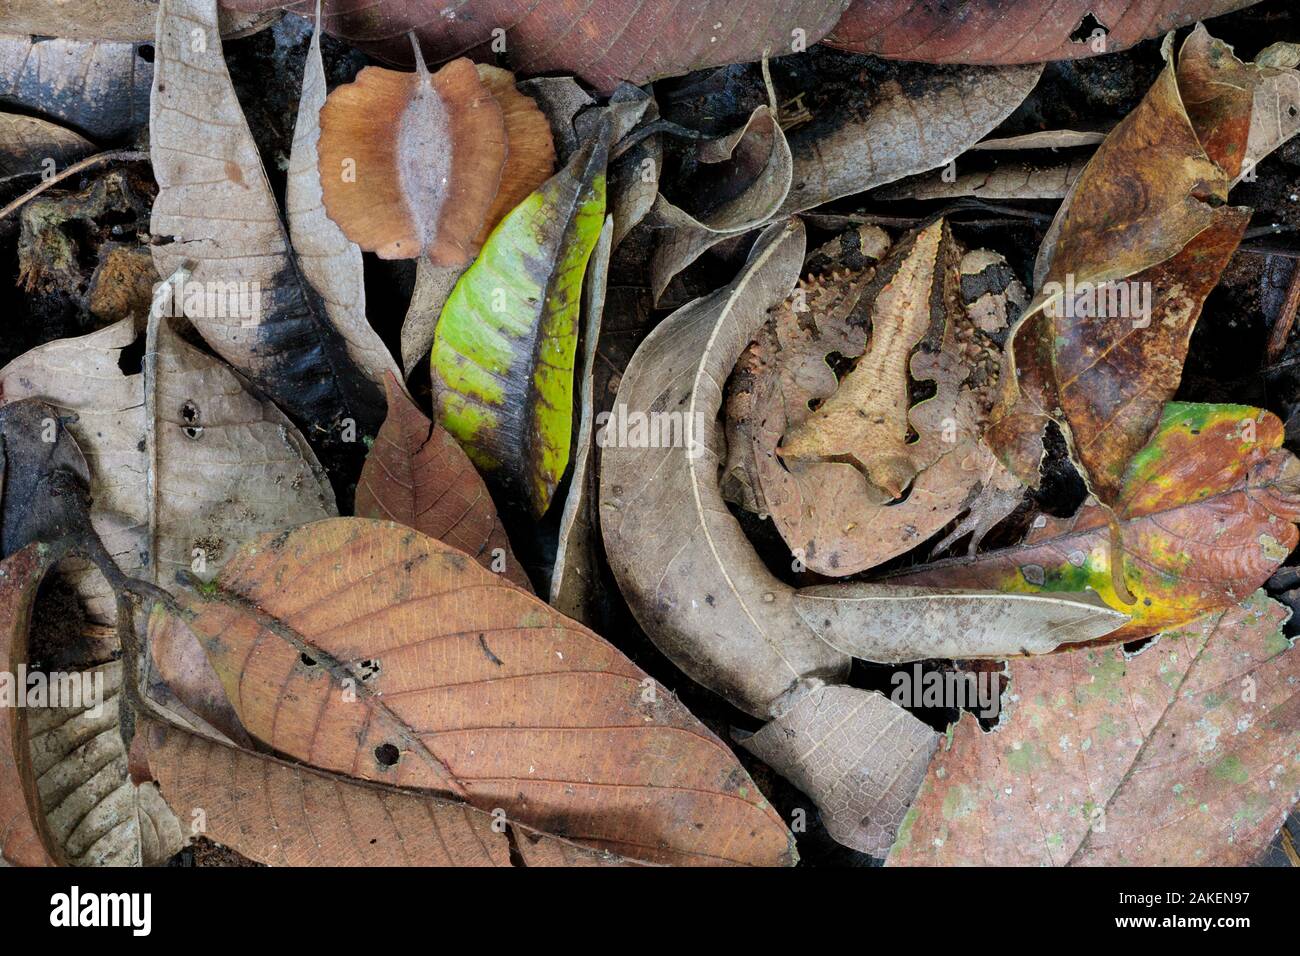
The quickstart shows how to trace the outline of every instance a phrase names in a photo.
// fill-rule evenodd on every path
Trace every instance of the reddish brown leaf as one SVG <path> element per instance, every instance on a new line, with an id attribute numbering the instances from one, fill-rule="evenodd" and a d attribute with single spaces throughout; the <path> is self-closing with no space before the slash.
<path id="1" fill-rule="evenodd" d="M 448 432 L 425 417 L 389 373 L 386 383 L 388 414 L 363 467 L 356 491 L 355 506 L 357 516 L 397 521 L 464 552 L 489 569 L 495 561 L 504 561 L 503 577 L 531 592 L 532 586 L 520 562 L 515 558 L 486 486 L 466 454 Z"/>
<path id="2" fill-rule="evenodd" d="M 605 0 L 601 4 L 520 0 L 325 0 L 323 18 L 325 29 L 382 58 L 409 65 L 412 51 L 405 33 L 415 30 L 428 57 L 440 61 L 502 39 L 504 58 L 513 69 L 530 74 L 557 72 L 575 73 L 603 92 L 609 92 L 623 79 L 637 85 L 661 77 L 792 51 L 796 28 L 805 45 L 816 43 L 835 23 L 849 0 L 799 0 L 776 8 L 765 0 Z M 251 13 L 284 7 L 310 16 L 315 0 L 225 0 L 223 6 Z"/>
<path id="3" fill-rule="evenodd" d="M 170 806 L 183 819 L 200 823 L 204 834 L 254 860 L 271 865 L 306 866 L 512 866 L 509 827 L 513 827 L 521 866 L 619 865 L 620 860 L 514 824 L 464 804 L 344 778 L 289 763 L 271 756 L 238 749 L 149 719 L 139 726 L 132 751 L 134 770 L 157 780 Z"/>
<path id="4" fill-rule="evenodd" d="M 825 40 L 828 45 L 892 58 L 944 63 L 989 64 L 1031 63 L 1076 58 L 1118 51 L 1182 25 L 1249 6 L 1255 0 L 1023 0 L 1012 4 L 999 0 L 961 0 L 939 3 L 917 3 L 912 0 L 855 0 Z"/>
<path id="5" fill-rule="evenodd" d="M 1276 833 L 1300 791 L 1300 722 L 1297 717 L 1300 659 L 1279 629 L 1289 612 L 1259 592 L 1246 603 L 1160 637 L 1157 643 L 1132 658 L 1115 646 L 1011 663 L 1010 702 L 1001 726 L 988 734 L 967 714 L 958 723 L 947 746 L 939 750 L 889 860 L 893 865 L 1243 865 L 1254 861 Z"/>
<path id="6" fill-rule="evenodd" d="M 789 832 L 727 748 L 665 691 L 601 638 L 469 561 L 464 554 L 399 525 L 360 519 L 335 519 L 256 539 L 226 565 L 209 599 L 189 598 L 190 626 L 205 646 L 247 731 L 271 749 L 316 767 L 368 780 L 460 796 L 484 811 L 502 807 L 513 819 L 591 846 L 654 862 L 786 864 L 794 857 Z"/>

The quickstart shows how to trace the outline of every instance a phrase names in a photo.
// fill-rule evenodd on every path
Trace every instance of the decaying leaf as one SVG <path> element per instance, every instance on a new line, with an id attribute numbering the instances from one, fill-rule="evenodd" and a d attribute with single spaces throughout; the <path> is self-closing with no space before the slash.
<path id="1" fill-rule="evenodd" d="M 0 709 L 0 852 L 6 862 L 21 865 L 67 865 L 90 866 L 157 865 L 176 853 L 182 843 L 179 825 L 150 783 L 138 787 L 128 779 L 126 756 L 119 728 L 119 693 L 123 666 L 116 662 L 82 673 L 40 672 L 46 688 L 42 701 L 17 704 L 15 696 L 32 690 L 27 667 L 28 634 L 38 586 L 63 551 L 35 542 L 0 563 L 0 660 L 4 665 L 4 704 Z M 53 701 L 48 695 L 74 689 L 78 699 Z"/>
<path id="2" fill-rule="evenodd" d="M 285 203 L 289 234 L 306 282 L 318 293 L 330 322 L 339 331 L 354 362 L 371 380 L 382 386 L 387 372 L 396 372 L 396 363 L 367 319 L 362 256 L 360 250 L 327 215 L 323 202 L 321 177 L 318 168 L 318 149 L 321 136 L 320 115 L 326 100 L 326 82 L 320 47 L 320 29 L 314 30 L 304 65 L 303 82 L 287 176 Z"/>
<path id="3" fill-rule="evenodd" d="M 373 67 L 364 68 L 354 82 L 333 90 L 320 113 L 320 174 L 325 208 L 349 239 L 384 258 L 428 258 L 436 266 L 468 265 L 497 221 L 551 175 L 555 152 L 546 118 L 531 99 L 516 90 L 510 72 L 457 58 L 430 75 L 421 59 L 414 74 Z"/>
<path id="4" fill-rule="evenodd" d="M 428 420 L 390 374 L 387 383 L 388 415 L 376 438 L 358 482 L 355 505 L 356 516 L 396 521 L 463 551 L 485 567 L 500 571 L 507 579 L 531 592 L 531 584 L 519 561 L 515 557 L 488 490 L 464 452 L 446 430 Z"/>
<path id="5" fill-rule="evenodd" d="M 38 118 L 15 114 L 0 113 L 0 184 L 14 177 L 48 175 L 93 152 L 94 148 L 90 142 L 76 133 L 58 125 Z"/>
<path id="6" fill-rule="evenodd" d="M 324 773 L 263 754 L 232 747 L 155 720 L 141 722 L 131 754 L 137 773 L 158 781 L 171 807 L 185 820 L 201 812 L 208 835 L 251 859 L 273 866 L 558 866 L 621 865 L 615 856 L 585 848 L 461 803 Z M 512 850 L 518 853 L 519 863 L 512 861 Z"/>
<path id="7" fill-rule="evenodd" d="M 1293 718 L 1300 660 L 1280 628 L 1290 613 L 1260 591 L 1240 605 L 1163 635 L 1134 657 L 1113 646 L 1011 664 L 1008 708 L 995 732 L 986 732 L 965 713 L 931 764 L 928 777 L 888 860 L 893 865 L 1245 865 L 1254 860 L 1277 832 L 1300 791 L 1300 729 Z"/>
<path id="8" fill-rule="evenodd" d="M 778 16 L 769 2 L 724 0 L 606 0 L 597 8 L 520 2 L 516 0 L 481 0 L 468 4 L 447 0 L 325 0 L 324 21 L 326 29 L 383 58 L 409 65 L 412 55 L 406 32 L 415 30 L 427 56 L 440 61 L 476 48 L 502 52 L 512 68 L 528 74 L 557 73 L 576 74 L 605 94 L 624 80 L 637 84 L 706 67 L 758 59 L 815 43 L 830 29 L 848 4 L 848 0 L 802 0 L 784 5 Z M 254 12 L 284 7 L 310 13 L 311 0 L 225 0 L 232 9 Z"/>
<path id="9" fill-rule="evenodd" d="M 94 139 L 121 138 L 145 125 L 149 116 L 149 94 L 154 65 L 142 55 L 139 44 L 128 42 L 97 42 L 62 38 L 0 35 L 0 103 L 40 113 Z"/>
<path id="10" fill-rule="evenodd" d="M 161 241 L 151 247 L 160 276 L 171 276 L 184 267 L 200 295 L 184 300 L 185 314 L 216 353 L 246 375 L 317 440 L 338 442 L 348 425 L 373 435 L 382 417 L 378 390 L 354 364 L 343 336 L 334 327 L 320 297 L 302 274 L 228 74 L 216 25 L 216 0 L 161 0 L 150 117 L 150 153 L 159 187 L 150 228 Z"/>
<path id="11" fill-rule="evenodd" d="M 1106 138 L 1075 182 L 1039 255 L 1047 266 L 1039 292 L 1017 331 L 1007 359 L 1036 350 L 1028 334 L 1044 336 L 1051 364 L 1044 372 L 1051 389 L 1053 413 L 1071 440 L 1071 450 L 1093 492 L 1106 506 L 1115 502 L 1131 458 L 1147 443 L 1178 386 L 1190 337 L 1203 301 L 1242 238 L 1251 211 L 1226 205 L 1227 192 L 1244 159 L 1258 72 L 1198 26 L 1184 43 L 1176 64 L 1166 44 L 1167 63 L 1147 96 Z M 1007 415 L 1018 416 L 1016 376 L 1007 371 L 1001 405 Z M 1028 463 L 996 448 L 1025 480 Z"/>
<path id="12" fill-rule="evenodd" d="M 912 3 L 908 0 L 855 0 L 825 40 L 831 46 L 894 58 L 938 62 L 998 64 L 1028 63 L 1077 58 L 1119 51 L 1179 26 L 1247 7 L 1256 0 L 1052 0 L 1037 0 L 1008 4 L 994 0 L 965 0 L 957 5 L 959 13 L 945 5 Z"/>
<path id="13" fill-rule="evenodd" d="M 7 0 L 0 27 L 4 32 L 83 40 L 134 41 L 149 41 L 154 37 L 158 15 L 158 0 L 58 0 L 54 4 L 44 0 Z M 254 32 L 279 17 L 278 11 L 250 15 L 223 8 L 220 12 L 220 33 L 226 37 L 242 36 Z"/>
<path id="14" fill-rule="evenodd" d="M 457 282 L 439 317 L 430 359 L 437 420 L 460 442 L 471 459 L 511 497 L 524 502 L 536 517 L 544 514 L 569 460 L 573 417 L 573 383 L 582 277 L 604 220 L 608 129 L 591 138 L 564 168 L 505 217 L 477 259 Z"/>
<path id="15" fill-rule="evenodd" d="M 259 531 L 287 527 L 336 513 L 331 487 L 305 440 L 271 402 L 251 396 L 237 374 L 184 341 L 172 330 L 170 318 L 155 316 L 147 341 L 143 371 L 129 375 L 122 369 L 122 356 L 138 338 L 129 318 L 85 337 L 50 342 L 21 356 L 0 371 L 4 403 L 39 396 L 69 417 L 68 427 L 90 462 L 93 524 L 121 568 L 169 587 L 178 568 L 210 578 L 240 542 Z M 103 578 L 84 567 L 77 575 L 77 588 L 92 622 L 109 624 L 115 619 L 115 603 Z"/>
<path id="16" fill-rule="evenodd" d="M 1124 584 L 1137 603 L 1127 604 L 1115 590 L 1107 508 L 1086 505 L 1070 520 L 1040 517 L 1023 543 L 970 558 L 941 561 L 888 579 L 894 584 L 986 588 L 1007 592 L 1096 591 L 1110 606 L 1130 613 L 1131 622 L 1107 637 L 1107 641 L 1129 641 L 1186 623 L 1210 611 L 1228 607 L 1246 598 L 1270 576 L 1300 540 L 1294 521 L 1300 520 L 1300 461 L 1282 448 L 1283 425 L 1274 415 L 1249 406 L 1170 403 L 1150 444 L 1133 459 L 1113 510 L 1118 526 Z"/>
<path id="17" fill-rule="evenodd" d="M 504 583 L 459 552 L 403 526 L 354 518 L 313 523 L 286 534 L 257 537 L 225 566 L 210 592 L 183 598 L 189 626 L 202 642 L 246 730 L 264 745 L 301 763 L 367 780 L 450 795 L 577 842 L 653 862 L 779 864 L 793 863 L 793 838 L 724 744 L 613 647 L 519 588 Z M 176 626 L 177 620 L 158 607 L 150 631 Z"/>
<path id="18" fill-rule="evenodd" d="M 874 566 L 923 543 L 965 512 L 969 518 L 953 535 L 974 531 L 972 546 L 1019 502 L 1019 483 L 1001 468 L 979 439 L 996 387 L 1002 339 L 1024 293 L 1002 259 L 981 250 L 965 256 L 941 218 L 904 239 L 875 270 L 865 261 L 806 280 L 772 315 L 771 321 L 741 359 L 728 389 L 728 475 L 755 489 L 754 509 L 769 515 L 798 560 L 817 573 L 840 577 Z M 829 362 L 832 358 L 853 364 L 839 382 Z M 929 386 L 929 397 L 916 403 L 917 390 Z M 970 305 L 963 301 L 963 288 L 972 292 Z"/>

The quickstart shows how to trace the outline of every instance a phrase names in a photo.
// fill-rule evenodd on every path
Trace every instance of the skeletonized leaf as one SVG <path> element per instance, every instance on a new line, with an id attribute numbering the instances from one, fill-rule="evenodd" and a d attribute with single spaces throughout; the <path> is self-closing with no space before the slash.
<path id="1" fill-rule="evenodd" d="M 502 581 L 458 551 L 397 524 L 353 518 L 315 522 L 290 533 L 257 537 L 224 568 L 213 589 L 184 599 L 189 626 L 202 641 L 247 731 L 261 743 L 302 763 L 368 780 L 457 796 L 486 811 L 501 807 L 511 818 L 587 845 L 655 862 L 779 865 L 793 862 L 791 836 L 724 744 L 612 646 L 526 592 Z M 176 619 L 155 613 L 152 627 L 171 627 Z"/>
<path id="2" fill-rule="evenodd" d="M 300 271 L 249 129 L 226 69 L 216 23 L 216 0 L 161 0 L 154 79 L 150 110 L 151 155 L 159 189 L 152 213 L 151 230 L 165 241 L 151 246 L 159 275 L 170 276 L 182 267 L 192 268 L 192 281 L 203 293 L 199 301 L 186 300 L 186 314 L 213 350 L 248 377 L 315 437 L 338 442 L 349 418 L 360 432 L 374 432 L 381 418 L 378 389 L 356 367 L 342 337 L 328 319 L 322 301 Z"/>
<path id="3" fill-rule="evenodd" d="M 38 586 L 62 552 L 36 542 L 0 563 L 0 661 L 4 668 L 6 701 L 0 710 L 0 852 L 6 862 L 22 866 L 63 865 L 96 866 L 158 864 L 174 854 L 181 846 L 180 826 L 149 783 L 138 787 L 128 779 L 126 757 L 118 723 L 121 664 L 116 662 L 85 672 L 58 677 L 57 672 L 45 672 L 47 693 L 76 687 L 80 701 L 62 701 L 56 707 L 48 695 L 43 706 L 16 706 L 13 698 L 27 663 L 28 634 Z"/>
<path id="4" fill-rule="evenodd" d="M 1299 728 L 1293 718 L 1300 659 L 1280 630 L 1289 612 L 1259 591 L 1243 604 L 1160 636 L 1156 643 L 1133 657 L 1114 646 L 1010 664 L 1010 699 L 1000 726 L 989 734 L 967 713 L 956 723 L 950 744 L 940 750 L 888 861 L 893 865 L 945 865 L 976 862 L 989 865 L 1243 865 L 1252 862 L 1273 838 L 1300 792 Z"/>
<path id="5" fill-rule="evenodd" d="M 1300 520 L 1300 461 L 1281 447 L 1284 426 L 1273 414 L 1249 406 L 1169 403 L 1152 442 L 1134 457 L 1114 509 L 1123 556 L 1123 580 L 1137 604 L 1126 603 L 1114 590 L 1107 508 L 1085 505 L 1072 520 L 1041 518 L 1023 543 L 973 557 L 936 562 L 888 579 L 897 584 L 987 589 L 1025 593 L 1094 590 L 1112 607 L 1131 614 L 1131 622 L 1107 637 L 1107 641 L 1129 641 L 1173 627 L 1245 599 L 1271 575 L 1300 540 L 1294 521 Z"/>
<path id="6" fill-rule="evenodd" d="M 464 452 L 448 432 L 425 417 L 390 374 L 387 381 L 388 415 L 376 438 L 358 482 L 355 506 L 356 516 L 396 521 L 463 551 L 485 567 L 502 564 L 504 577 L 531 592 L 531 584 L 519 561 L 515 557 L 488 490 Z"/>
<path id="7" fill-rule="evenodd" d="M 573 412 L 573 379 L 582 278 L 604 218 L 608 130 L 602 130 L 571 158 L 569 164 L 506 216 L 451 292 L 438 322 L 430 359 L 437 419 L 462 445 L 473 462 L 510 495 L 526 503 L 535 516 L 542 516 L 569 461 Z"/>
<path id="8" fill-rule="evenodd" d="M 322 201 L 321 177 L 317 166 L 320 134 L 320 111 L 326 100 L 326 83 L 320 48 L 320 29 L 314 30 L 304 66 L 303 82 L 287 176 L 285 203 L 290 236 L 305 278 L 320 296 L 327 316 L 345 340 L 348 351 L 356 365 L 374 382 L 382 386 L 386 372 L 396 371 L 396 363 L 367 319 L 362 257 L 360 247 L 349 241 L 326 213 Z"/>

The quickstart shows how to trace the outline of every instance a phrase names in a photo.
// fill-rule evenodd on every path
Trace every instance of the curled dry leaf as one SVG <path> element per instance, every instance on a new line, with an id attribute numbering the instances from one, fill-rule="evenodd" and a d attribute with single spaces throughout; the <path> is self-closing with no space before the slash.
<path id="1" fill-rule="evenodd" d="M 140 44 L 134 43 L 0 35 L 0 103 L 39 113 L 96 140 L 123 137 L 145 125 L 149 117 L 149 94 L 154 65 L 141 54 Z"/>
<path id="2" fill-rule="evenodd" d="M 436 418 L 462 445 L 471 459 L 512 499 L 523 502 L 536 517 L 544 515 L 569 460 L 573 420 L 573 379 L 583 274 L 604 220 L 609 129 L 604 126 L 559 172 L 512 211 L 496 229 L 481 254 L 457 282 L 440 314 L 430 358 Z"/>
<path id="3" fill-rule="evenodd" d="M 796 593 L 768 570 L 723 502 L 718 486 L 722 384 L 747 344 L 758 331 L 768 309 L 781 302 L 795 282 L 804 256 L 803 227 L 794 220 L 771 226 L 761 234 L 743 270 L 729 285 L 678 310 L 654 328 L 638 349 L 622 378 L 614 411 L 623 421 L 662 422 L 664 415 L 677 416 L 680 441 L 608 441 L 601 451 L 600 524 L 609 563 L 635 616 L 657 646 L 689 675 L 750 714 L 774 720 L 778 729 L 764 736 L 763 758 L 792 776 L 836 822 L 837 833 L 865 850 L 877 849 L 890 839 L 910 801 L 935 735 L 909 714 L 879 694 L 846 687 L 828 696 L 817 687 L 841 682 L 850 659 L 818 638 L 796 611 Z M 844 733 L 829 735 L 819 747 L 804 744 L 824 739 L 815 716 L 819 700 L 836 707 Z M 905 608 L 910 599 L 904 595 L 893 607 Z"/>
<path id="4" fill-rule="evenodd" d="M 534 101 L 515 89 L 513 76 L 506 71 L 458 58 L 430 75 L 421 61 L 413 74 L 372 67 L 364 68 L 354 82 L 334 89 L 320 113 L 320 173 L 326 211 L 350 239 L 366 250 L 391 259 L 426 257 L 436 266 L 463 266 L 470 262 L 493 227 L 506 213 L 550 176 L 555 159 L 549 126 Z"/>
<path id="5" fill-rule="evenodd" d="M 782 94 L 798 93 L 811 118 L 785 132 L 774 129 L 770 178 L 755 180 L 763 189 L 752 188 L 732 202 L 741 204 L 739 211 L 757 215 L 781 181 L 790 185 L 764 222 L 783 217 L 947 164 L 990 132 L 1024 100 L 1039 79 L 1040 67 L 932 67 L 902 64 L 874 83 L 864 83 L 862 58 L 850 57 L 834 60 L 828 54 L 814 86 Z M 743 222 L 723 231 L 710 231 L 703 222 L 669 222 L 653 265 L 653 287 L 659 295 L 675 273 L 718 242 L 744 232 Z M 782 158 L 789 153 L 788 180 Z M 715 152 L 720 145 L 708 144 L 703 148 Z"/>
<path id="6" fill-rule="evenodd" d="M 355 509 L 356 516 L 396 521 L 465 552 L 486 568 L 498 565 L 504 577 L 531 592 L 529 579 L 514 555 L 487 488 L 462 449 L 447 431 L 426 418 L 390 373 L 387 382 L 388 415 L 368 455 L 356 488 Z"/>
<path id="7" fill-rule="evenodd" d="M 979 442 L 982 426 L 996 388 L 1002 339 L 1025 294 L 1001 257 L 980 250 L 964 256 L 944 220 L 937 220 L 904 239 L 876 269 L 869 263 L 884 252 L 884 233 L 859 230 L 845 234 L 860 237 L 849 259 L 832 259 L 822 275 L 809 277 L 776 311 L 737 365 L 728 392 L 728 490 L 753 488 L 753 510 L 770 515 L 797 560 L 818 573 L 838 577 L 872 567 L 923 543 L 965 512 L 967 518 L 940 547 L 973 530 L 972 546 L 1019 502 L 1020 486 Z M 828 362 L 853 362 L 840 382 Z M 917 390 L 928 384 L 931 396 L 914 405 Z"/>
<path id="8" fill-rule="evenodd" d="M 360 248 L 348 239 L 327 214 L 323 204 L 321 176 L 318 167 L 318 148 L 321 135 L 320 112 L 326 101 L 326 81 L 320 46 L 320 29 L 314 30 L 304 65 L 303 81 L 287 175 L 285 202 L 290 237 L 305 279 L 320 296 L 326 315 L 346 341 L 346 347 L 354 362 L 372 381 L 382 385 L 388 372 L 396 372 L 396 364 L 382 341 L 367 320 L 363 262 Z"/>
<path id="9" fill-rule="evenodd" d="M 455 796 L 489 812 L 501 807 L 510 818 L 589 846 L 655 862 L 785 864 L 793 862 L 793 838 L 727 748 L 673 698 L 601 638 L 476 565 L 465 554 L 399 525 L 353 518 L 314 523 L 284 534 L 256 538 L 225 566 L 213 589 L 182 599 L 190 628 L 199 636 L 249 735 L 275 751 L 311 766 L 371 781 Z M 150 626 L 155 634 L 180 622 L 157 610 Z"/>
<path id="10" fill-rule="evenodd" d="M 1037 0 L 1012 4 L 991 0 L 965 0 L 955 5 L 917 4 L 907 0 L 854 0 L 825 41 L 831 46 L 898 59 L 946 63 L 1011 64 L 1073 59 L 1118 51 L 1183 25 L 1249 6 L 1256 0 Z"/>
<path id="11" fill-rule="evenodd" d="M 1020 865 L 1229 866 L 1250 864 L 1271 841 L 1300 792 L 1300 730 L 1293 719 L 1300 659 L 1280 630 L 1290 612 L 1259 591 L 1243 604 L 1163 635 L 1135 657 L 1114 646 L 1010 664 L 1010 698 L 1000 726 L 985 733 L 970 714 L 962 714 L 947 745 L 935 755 L 927 779 L 888 861 L 892 865 Z"/>
<path id="12" fill-rule="evenodd" d="M 718 178 L 734 178 L 747 182 L 735 196 L 715 207 L 715 197 L 706 197 L 710 212 L 694 215 L 669 201 L 661 194 L 656 198 L 651 211 L 652 222 L 662 231 L 650 266 L 653 292 L 657 301 L 675 275 L 714 245 L 727 238 L 741 235 L 770 221 L 780 208 L 791 188 L 793 163 L 789 145 L 775 115 L 767 105 L 754 110 L 744 126 L 730 134 L 704 143 L 698 152 L 701 163 L 718 165 Z"/>
<path id="13" fill-rule="evenodd" d="M 326 29 L 383 58 L 400 63 L 411 63 L 411 49 L 405 34 L 414 30 L 428 56 L 441 61 L 475 48 L 501 53 L 512 68 L 528 74 L 574 73 L 605 94 L 625 80 L 638 85 L 657 78 L 792 51 L 796 43 L 811 47 L 832 27 L 849 0 L 801 0 L 783 4 L 779 14 L 764 0 L 606 0 L 597 7 L 523 3 L 518 0 L 478 0 L 467 8 L 451 0 L 325 0 L 324 21 Z M 311 0 L 225 0 L 232 9 L 255 12 L 284 7 L 310 13 Z"/>
<path id="14" fill-rule="evenodd" d="M 94 151 L 94 145 L 78 134 L 59 125 L 34 117 L 0 112 L 0 185 L 13 177 L 38 175 L 57 171 Z"/>
<path id="15" fill-rule="evenodd" d="M 1051 399 L 1031 394 L 1026 403 L 1051 408 L 1071 439 L 1071 450 L 1093 492 L 1106 506 L 1116 501 L 1129 461 L 1148 441 L 1178 386 L 1191 334 L 1203 302 L 1243 236 L 1251 211 L 1226 205 L 1227 192 L 1244 159 L 1258 69 L 1236 59 L 1229 49 L 1198 26 L 1184 43 L 1176 64 L 1172 56 L 1139 106 L 1115 127 L 1075 182 L 1070 195 L 1087 196 L 1087 202 L 1064 202 L 1039 256 L 1050 262 L 1038 294 L 1015 333 L 1008 364 L 1023 351 L 1022 374 L 1046 381 Z M 1022 433 L 1032 430 L 1033 419 L 1018 401 L 1016 378 L 1008 366 L 998 417 L 1024 418 L 1026 425 L 995 430 L 995 440 L 1015 438 L 1015 448 L 1026 448 Z M 999 445 L 995 449 L 1024 480 L 1037 474 L 1038 464 Z M 1050 365 L 1033 371 L 1038 349 L 1029 336 L 1043 336 Z"/>
<path id="16" fill-rule="evenodd" d="M 598 519 L 596 499 L 597 450 L 600 434 L 597 424 L 595 385 L 595 366 L 604 310 L 608 267 L 614 236 L 614 217 L 608 215 L 589 261 L 582 294 L 583 334 L 583 358 L 578 381 L 578 423 L 569 493 L 564 505 L 549 590 L 549 603 L 563 614 L 594 629 L 597 618 L 595 606 L 602 592 L 601 565 L 598 547 Z"/>
<path id="17" fill-rule="evenodd" d="M 59 706 L 14 706 L 13 694 L 27 691 L 26 674 L 28 635 L 38 587 L 63 550 L 35 542 L 0 563 L 0 662 L 4 665 L 4 706 L 0 706 L 0 854 L 7 863 L 26 866 L 59 865 L 102 866 L 159 864 L 174 854 L 182 843 L 179 824 L 150 783 L 137 787 L 127 777 L 127 763 L 119 726 L 119 697 L 122 667 L 118 662 L 60 678 L 56 671 L 44 675 L 60 689 L 76 687 L 92 698 Z"/>
<path id="18" fill-rule="evenodd" d="M 873 198 L 889 200 L 912 199 L 940 199 L 970 196 L 985 199 L 1059 199 L 1064 197 L 1086 164 L 1086 158 L 1077 158 L 1069 161 L 1049 164 L 1016 161 L 1002 162 L 990 169 L 964 170 L 950 180 L 942 173 L 928 173 L 881 188 L 873 193 Z"/>
<path id="19" fill-rule="evenodd" d="M 1131 621 L 1108 637 L 1107 641 L 1133 641 L 1244 600 L 1271 575 L 1300 540 L 1294 522 L 1300 520 L 1300 461 L 1281 447 L 1284 427 L 1274 415 L 1249 406 L 1170 403 L 1150 444 L 1133 459 L 1113 510 L 1122 551 L 1122 579 L 1137 603 L 1129 604 L 1115 592 L 1107 508 L 1086 505 L 1070 520 L 1039 518 L 1023 543 L 970 558 L 942 561 L 889 578 L 892 583 L 924 586 L 985 588 L 1019 593 L 1095 590 L 1111 607 L 1129 612 Z"/>
<path id="20" fill-rule="evenodd" d="M 171 276 L 183 268 L 202 295 L 184 300 L 186 315 L 215 352 L 249 378 L 322 443 L 339 443 L 348 418 L 360 433 L 374 433 L 382 417 L 379 390 L 354 364 L 344 336 L 335 328 L 322 301 L 300 269 L 225 64 L 216 24 L 216 0 L 161 0 L 150 118 L 150 152 L 159 189 L 150 226 L 159 241 L 151 247 L 159 275 Z"/>
<path id="21" fill-rule="evenodd" d="M 320 772 L 260 753 L 238 749 L 155 720 L 141 721 L 132 748 L 132 767 L 137 774 L 158 781 L 170 805 L 183 820 L 201 811 L 210 837 L 253 860 L 274 866 L 582 866 L 621 865 L 618 857 L 579 846 L 460 803 Z"/>

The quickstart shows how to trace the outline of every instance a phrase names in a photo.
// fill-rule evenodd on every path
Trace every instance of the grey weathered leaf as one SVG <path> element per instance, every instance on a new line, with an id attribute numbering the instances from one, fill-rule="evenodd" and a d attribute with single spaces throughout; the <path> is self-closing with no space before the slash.
<path id="1" fill-rule="evenodd" d="M 1127 615 L 1111 609 L 1095 594 L 1017 594 L 994 591 L 952 590 L 940 593 L 930 589 L 854 582 L 805 588 L 795 593 L 794 608 L 810 629 L 828 643 L 853 656 L 877 662 L 896 663 L 929 658 L 975 659 L 1047 653 L 1064 645 L 1096 639 L 1125 624 Z"/>
<path id="2" fill-rule="evenodd" d="M 321 297 L 326 316 L 343 338 L 348 352 L 358 367 L 377 385 L 383 386 L 385 372 L 392 371 L 400 382 L 397 366 L 385 345 L 367 320 L 362 256 L 360 248 L 348 239 L 324 210 L 318 160 L 318 144 L 321 134 L 319 116 L 328 94 L 320 47 L 320 29 L 314 30 L 305 61 L 302 88 L 288 170 L 285 201 L 290 237 L 304 277 Z"/>
<path id="3" fill-rule="evenodd" d="M 17 0 L 6 0 L 0 27 L 3 32 L 96 41 L 146 41 L 153 39 L 158 15 L 158 0 Z M 220 11 L 221 34 L 228 37 L 248 35 L 278 19 L 280 12 L 244 13 L 223 7 Z"/>
<path id="4" fill-rule="evenodd" d="M 67 125 L 94 139 L 119 138 L 143 126 L 148 121 L 148 100 L 154 65 L 141 55 L 139 43 L 0 35 L 0 102 L 36 112 Z"/>
<path id="5" fill-rule="evenodd" d="M 606 220 L 588 263 L 582 294 L 583 334 L 583 355 L 578 382 L 577 426 L 569 491 L 562 513 L 557 548 L 550 585 L 549 603 L 564 614 L 594 629 L 597 625 L 591 605 L 599 590 L 599 559 L 596 552 L 596 483 L 593 457 L 595 415 L 594 369 L 604 307 L 608 266 L 613 239 L 614 225 L 612 214 Z"/>
<path id="6" fill-rule="evenodd" d="M 893 843 L 897 829 L 908 809 L 909 797 L 921 783 L 939 740 L 938 734 L 897 707 L 886 705 L 881 694 L 843 685 L 827 685 L 815 682 L 799 692 L 786 711 L 741 743 L 811 797 L 818 806 L 828 831 L 837 841 L 865 853 L 883 856 Z"/>
<path id="7" fill-rule="evenodd" d="M 129 318 L 84 337 L 54 341 L 30 351 L 0 370 L 4 403 L 30 397 L 41 397 L 70 417 L 68 428 L 81 447 L 91 468 L 92 521 L 121 568 L 169 586 L 177 568 L 194 569 L 209 578 L 239 543 L 259 531 L 287 527 L 336 513 L 331 487 L 305 440 L 271 402 L 251 396 L 236 373 L 179 338 L 166 319 L 159 317 L 149 335 L 143 372 L 128 375 L 121 367 L 123 353 L 138 337 Z M 110 625 L 115 619 L 115 602 L 103 578 L 83 566 L 74 579 L 91 622 Z"/>
<path id="8" fill-rule="evenodd" d="M 215 352 L 249 378 L 317 439 L 338 441 L 350 418 L 360 432 L 374 433 L 383 415 L 379 389 L 359 371 L 318 296 L 302 274 L 225 65 L 216 24 L 216 0 L 161 0 L 150 116 L 151 156 L 159 187 L 150 227 L 160 241 L 151 247 L 160 276 L 186 266 L 207 294 L 202 308 L 187 308 L 188 317 Z"/>

